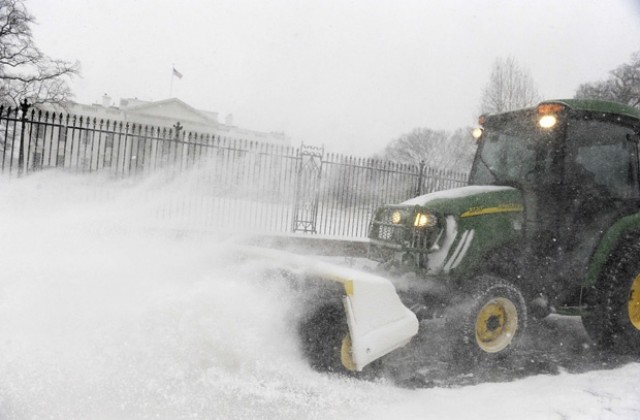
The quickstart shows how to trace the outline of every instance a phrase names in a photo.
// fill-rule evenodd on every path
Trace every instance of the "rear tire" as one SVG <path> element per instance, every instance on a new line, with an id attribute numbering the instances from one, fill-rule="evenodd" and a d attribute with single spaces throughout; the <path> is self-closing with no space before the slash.
<path id="1" fill-rule="evenodd" d="M 481 276 L 476 279 L 475 284 L 470 290 L 466 299 L 449 308 L 448 326 L 458 337 L 455 341 L 454 353 L 457 357 L 472 361 L 483 361 L 499 359 L 508 355 L 517 347 L 526 327 L 527 321 L 527 310 L 524 299 L 520 291 L 512 284 L 499 278 L 491 276 Z"/>
<path id="2" fill-rule="evenodd" d="M 587 291 L 586 300 L 587 305 L 586 312 L 582 317 L 583 324 L 592 340 L 599 346 L 605 349 L 624 354 L 640 354 L 640 261 L 637 256 L 640 250 L 640 246 L 634 243 L 623 251 L 621 257 L 604 269 L 596 287 Z"/>

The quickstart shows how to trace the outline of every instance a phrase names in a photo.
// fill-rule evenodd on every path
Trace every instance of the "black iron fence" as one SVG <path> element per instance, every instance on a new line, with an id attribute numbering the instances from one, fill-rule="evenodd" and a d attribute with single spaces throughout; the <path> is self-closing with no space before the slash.
<path id="1" fill-rule="evenodd" d="M 368 222 L 374 210 L 383 203 L 399 202 L 420 194 L 466 185 L 467 173 L 327 153 L 321 148 L 305 146 L 293 147 L 253 142 L 216 135 L 186 132 L 178 122 L 169 129 L 37 110 L 25 103 L 19 108 L 0 108 L 0 171 L 4 176 L 17 177 L 51 168 L 80 173 L 107 173 L 116 178 L 148 179 L 155 175 L 168 185 L 179 184 L 177 188 L 157 188 L 153 192 L 148 216 L 181 226 L 235 230 L 239 228 L 269 232 L 302 232 L 335 236 L 363 237 L 367 235 Z"/>

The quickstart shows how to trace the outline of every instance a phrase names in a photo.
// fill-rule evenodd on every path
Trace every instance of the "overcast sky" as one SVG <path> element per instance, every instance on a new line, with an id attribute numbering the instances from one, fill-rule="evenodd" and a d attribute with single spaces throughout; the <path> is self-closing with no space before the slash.
<path id="1" fill-rule="evenodd" d="M 50 56 L 81 62 L 82 78 L 72 82 L 78 103 L 98 103 L 105 92 L 117 102 L 126 96 L 155 101 L 174 96 L 197 108 L 218 112 L 222 121 L 231 112 L 238 126 L 265 131 L 285 131 L 295 144 L 325 145 L 326 150 L 364 155 L 378 151 L 393 139 L 417 127 L 452 130 L 476 122 L 480 97 L 495 58 L 513 55 L 531 74 L 544 98 L 572 97 L 580 83 L 603 79 L 618 65 L 630 60 L 631 53 L 640 50 L 640 0 L 476 0 L 108 0 L 27 0 L 27 6 L 38 22 L 34 32 L 39 47 Z M 173 64 L 184 77 L 170 84 Z"/>

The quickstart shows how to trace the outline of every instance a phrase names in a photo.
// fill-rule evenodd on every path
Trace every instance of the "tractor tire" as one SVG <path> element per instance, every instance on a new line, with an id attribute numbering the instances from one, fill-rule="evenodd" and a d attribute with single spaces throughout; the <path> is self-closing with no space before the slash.
<path id="1" fill-rule="evenodd" d="M 465 298 L 457 302 L 448 309 L 447 321 L 448 327 L 456 336 L 453 340 L 454 345 L 453 352 L 454 357 L 471 362 L 498 360 L 510 354 L 517 346 L 526 329 L 527 321 L 527 308 L 522 294 L 516 286 L 498 277 L 484 275 L 475 279 L 473 287 L 465 294 Z"/>
<path id="2" fill-rule="evenodd" d="M 640 260 L 636 257 L 640 251 L 640 246 L 631 242 L 626 242 L 628 246 L 621 252 L 619 257 L 605 268 L 596 286 L 586 291 L 585 300 L 587 304 L 582 319 L 584 327 L 594 343 L 603 349 L 623 354 L 640 354 Z"/>
<path id="3" fill-rule="evenodd" d="M 312 368 L 320 372 L 330 372 L 347 374 L 355 371 L 355 367 L 351 359 L 350 350 L 351 343 L 344 309 L 341 304 L 328 304 L 318 308 L 308 317 L 302 321 L 299 327 L 299 333 L 303 351 Z"/>

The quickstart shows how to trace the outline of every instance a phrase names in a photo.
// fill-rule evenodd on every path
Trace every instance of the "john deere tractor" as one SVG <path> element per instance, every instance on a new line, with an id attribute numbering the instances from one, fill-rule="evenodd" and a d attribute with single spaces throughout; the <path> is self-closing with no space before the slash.
<path id="1" fill-rule="evenodd" d="M 405 305 L 421 309 L 417 312 L 421 318 L 442 318 L 459 339 L 457 349 L 477 357 L 493 358 L 505 355 L 517 346 L 528 319 L 543 317 L 550 313 L 579 315 L 593 341 L 604 348 L 640 353 L 640 199 L 639 172 L 640 110 L 619 104 L 592 100 L 554 100 L 540 103 L 537 107 L 481 117 L 479 127 L 473 131 L 478 147 L 467 187 L 423 195 L 397 205 L 387 205 L 378 209 L 370 225 L 370 255 L 388 268 L 413 273 L 414 281 L 407 290 L 399 291 Z"/>

